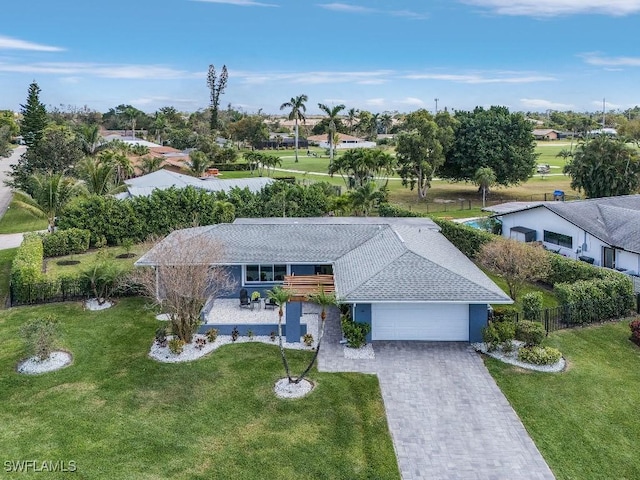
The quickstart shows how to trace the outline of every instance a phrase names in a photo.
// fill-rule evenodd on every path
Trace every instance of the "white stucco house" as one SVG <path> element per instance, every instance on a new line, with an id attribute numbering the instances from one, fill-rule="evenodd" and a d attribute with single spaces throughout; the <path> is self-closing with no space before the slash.
<path id="1" fill-rule="evenodd" d="M 585 261 L 598 266 L 612 268 L 634 275 L 640 274 L 640 195 L 621 196 L 562 202 L 539 202 L 528 205 L 520 203 L 509 208 L 502 204 L 487 210 L 494 211 L 494 217 L 502 221 L 502 233 L 504 237 L 525 241 L 540 241 L 547 248 L 568 257 Z"/>

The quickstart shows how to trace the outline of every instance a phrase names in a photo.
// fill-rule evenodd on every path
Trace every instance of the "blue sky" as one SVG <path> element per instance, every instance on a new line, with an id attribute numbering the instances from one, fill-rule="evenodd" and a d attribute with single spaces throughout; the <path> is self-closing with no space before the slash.
<path id="1" fill-rule="evenodd" d="M 640 50 L 637 36 L 640 25 L 640 0 L 356 0 L 340 2 L 305 0 L 113 0 L 106 2 L 71 0 L 28 0 L 28 12 L 23 1 L 3 5 L 0 27 L 0 109 L 18 109 L 25 99 L 29 83 L 35 79 L 42 88 L 41 100 L 48 105 L 85 105 L 101 111 L 125 102 L 150 113 L 167 104 L 188 112 L 207 107 L 209 92 L 205 81 L 208 64 L 229 67 L 229 85 L 220 102 L 250 112 L 277 113 L 280 104 L 301 93 L 309 95 L 308 113 L 317 113 L 316 103 L 338 104 L 378 112 L 387 110 L 410 111 L 423 107 L 432 110 L 438 97 L 438 108 L 471 109 L 476 106 L 505 105 L 514 110 L 544 111 L 548 109 L 590 111 L 600 110 L 605 96 L 608 109 L 624 109 L 640 104 Z"/>

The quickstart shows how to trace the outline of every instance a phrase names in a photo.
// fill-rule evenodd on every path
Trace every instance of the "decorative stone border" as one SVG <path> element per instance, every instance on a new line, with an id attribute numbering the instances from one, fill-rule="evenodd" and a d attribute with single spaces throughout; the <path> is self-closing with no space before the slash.
<path id="1" fill-rule="evenodd" d="M 19 363 L 16 369 L 18 373 L 30 375 L 35 375 L 59 370 L 68 366 L 72 363 L 73 358 L 70 352 L 63 351 L 53 351 L 49 358 L 41 361 L 35 356 L 27 358 Z"/>
<path id="2" fill-rule="evenodd" d="M 488 351 L 487 347 L 485 343 L 473 343 L 472 347 L 477 351 L 497 359 L 503 362 L 526 369 L 536 371 L 550 373 L 558 373 L 563 371 L 566 366 L 566 360 L 562 357 L 557 363 L 550 365 L 537 365 L 523 362 L 517 359 L 517 352 L 519 345 L 517 345 L 513 352 L 506 354 L 500 350 Z"/>
<path id="3" fill-rule="evenodd" d="M 301 398 L 309 394 L 314 388 L 314 384 L 307 379 L 303 379 L 298 383 L 290 383 L 288 378 L 282 378 L 275 383 L 274 388 L 274 392 L 278 398 L 285 399 L 292 399 Z"/>

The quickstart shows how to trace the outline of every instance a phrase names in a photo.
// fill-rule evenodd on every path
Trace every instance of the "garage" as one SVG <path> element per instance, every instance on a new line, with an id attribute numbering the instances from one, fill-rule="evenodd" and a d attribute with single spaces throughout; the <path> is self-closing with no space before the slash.
<path id="1" fill-rule="evenodd" d="M 371 305 L 372 325 L 372 340 L 412 340 L 435 341 L 469 341 L 469 304 L 428 303 L 380 303 Z"/>

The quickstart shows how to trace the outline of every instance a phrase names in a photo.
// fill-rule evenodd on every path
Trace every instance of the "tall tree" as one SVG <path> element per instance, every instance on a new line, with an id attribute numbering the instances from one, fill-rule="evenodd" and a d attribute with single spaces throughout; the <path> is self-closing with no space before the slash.
<path id="1" fill-rule="evenodd" d="M 305 102 L 309 100 L 306 94 L 302 94 L 293 98 L 288 102 L 283 103 L 280 107 L 280 110 L 282 110 L 290 108 L 291 110 L 288 116 L 289 120 L 294 120 L 295 130 L 295 162 L 299 162 L 298 155 L 298 145 L 299 135 L 298 122 L 301 121 L 304 123 L 306 119 L 304 114 L 306 111 L 306 107 Z"/>
<path id="2" fill-rule="evenodd" d="M 27 146 L 31 147 L 38 143 L 42 136 L 47 123 L 47 117 L 46 108 L 39 98 L 41 90 L 35 81 L 30 84 L 26 104 L 21 105 L 22 120 L 20 127 L 21 133 Z"/>
<path id="3" fill-rule="evenodd" d="M 387 112 L 385 112 L 381 117 L 381 124 L 383 128 L 385 134 L 388 134 L 389 131 L 393 125 L 393 118 L 391 114 Z"/>
<path id="4" fill-rule="evenodd" d="M 223 94 L 227 84 L 228 74 L 226 65 L 223 65 L 219 78 L 214 65 L 210 64 L 207 77 L 207 84 L 210 90 L 210 109 L 211 113 L 210 122 L 210 128 L 211 132 L 215 132 L 219 127 L 218 115 L 219 109 L 220 95 Z"/>
<path id="5" fill-rule="evenodd" d="M 112 194 L 120 191 L 122 186 L 117 187 L 116 184 L 115 164 L 103 162 L 100 158 L 91 157 L 87 157 L 79 163 L 78 168 L 79 177 L 85 184 L 88 193 L 98 195 L 103 195 Z"/>
<path id="6" fill-rule="evenodd" d="M 640 187 L 640 160 L 637 150 L 628 146 L 622 140 L 610 138 L 606 135 L 600 135 L 592 139 L 582 142 L 577 146 L 573 156 L 564 168 L 564 172 L 571 177 L 571 188 L 584 192 L 588 198 L 595 198 L 630 194 L 637 192 Z"/>
<path id="7" fill-rule="evenodd" d="M 10 145 L 11 138 L 11 134 L 10 129 L 7 125 L 0 125 L 0 158 L 10 156 L 12 152 L 12 149 Z"/>
<path id="8" fill-rule="evenodd" d="M 349 134 L 353 134 L 356 123 L 356 121 L 358 117 L 359 110 L 358 110 L 354 108 L 350 108 L 347 112 L 347 115 L 346 122 L 349 127 Z"/>
<path id="9" fill-rule="evenodd" d="M 191 159 L 187 163 L 189 173 L 197 177 L 202 177 L 207 169 L 211 164 L 210 160 L 208 159 L 207 155 L 200 151 L 194 150 L 189 153 L 189 158 Z"/>
<path id="10" fill-rule="evenodd" d="M 452 146 L 446 154 L 446 160 L 439 173 L 442 177 L 457 181 L 472 181 L 476 171 L 481 167 L 490 167 L 495 171 L 497 184 L 507 186 L 517 184 L 530 178 L 535 171 L 537 156 L 535 152 L 535 142 L 532 132 L 533 125 L 520 113 L 510 113 L 508 108 L 492 106 L 488 111 L 478 106 L 473 112 L 457 111 L 454 117 L 457 121 L 455 128 L 455 139 Z"/>
<path id="11" fill-rule="evenodd" d="M 362 187 L 370 181 L 375 180 L 385 184 L 388 182 L 388 178 L 393 172 L 396 162 L 395 158 L 391 155 L 379 149 L 349 149 L 332 163 L 328 172 L 331 175 L 338 173 L 341 175 L 348 189 Z"/>
<path id="12" fill-rule="evenodd" d="M 441 135 L 438 125 L 428 111 L 422 109 L 407 115 L 402 126 L 403 131 L 398 135 L 396 154 L 402 185 L 411 189 L 416 188 L 419 199 L 424 199 L 431 185 L 431 181 L 435 173 L 444 162 L 443 146 L 440 140 Z"/>
<path id="13" fill-rule="evenodd" d="M 333 162 L 334 154 L 334 136 L 336 132 L 336 121 L 339 121 L 338 116 L 340 112 L 346 108 L 345 105 L 341 104 L 331 107 L 321 103 L 318 104 L 319 109 L 327 115 L 328 123 L 328 127 L 327 131 L 329 144 L 330 156 L 330 167 Z"/>
<path id="14" fill-rule="evenodd" d="M 103 140 L 100 134 L 99 125 L 95 124 L 83 124 L 78 127 L 77 132 L 80 142 L 81 142 L 84 153 L 91 156 L 95 155 L 103 141 Z"/>

